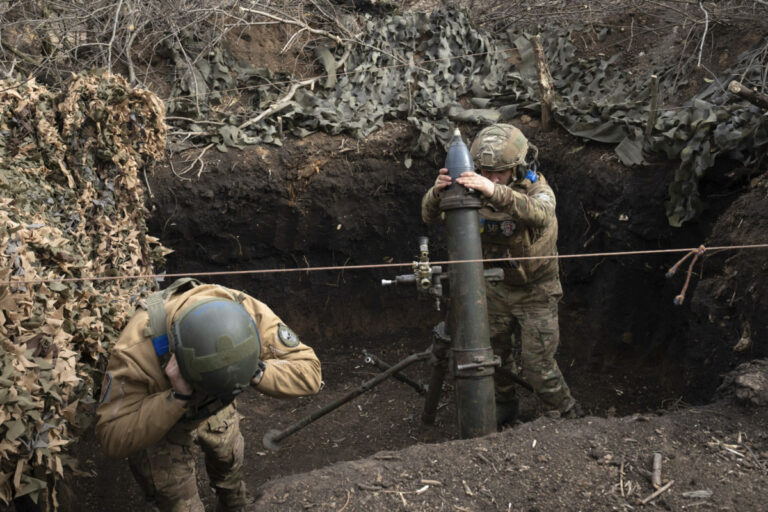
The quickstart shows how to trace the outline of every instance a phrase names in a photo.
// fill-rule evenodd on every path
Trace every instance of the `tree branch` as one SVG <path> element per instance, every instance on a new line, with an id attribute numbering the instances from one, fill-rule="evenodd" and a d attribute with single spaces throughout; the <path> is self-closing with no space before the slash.
<path id="1" fill-rule="evenodd" d="M 258 115 L 244 122 L 237 127 L 241 130 L 264 119 L 272 114 L 281 110 L 289 105 L 291 99 L 300 87 L 314 84 L 318 79 L 317 77 L 298 82 L 293 83 L 288 93 L 283 97 L 274 103 L 267 109 L 263 111 Z"/>
<path id="2" fill-rule="evenodd" d="M 298 26 L 310 33 L 323 36 L 333 40 L 339 44 L 343 44 L 341 38 L 337 35 L 325 30 L 313 28 L 304 22 L 293 19 L 279 17 L 267 12 L 243 7 L 239 7 L 242 11 L 260 15 L 284 23 Z"/>

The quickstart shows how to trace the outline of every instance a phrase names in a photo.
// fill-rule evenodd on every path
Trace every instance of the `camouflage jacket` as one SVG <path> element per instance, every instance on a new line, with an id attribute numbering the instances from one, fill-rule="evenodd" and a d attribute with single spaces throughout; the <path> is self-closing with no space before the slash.
<path id="1" fill-rule="evenodd" d="M 97 412 L 98 419 L 95 431 L 104 451 L 109 456 L 119 458 L 156 444 L 185 414 L 185 403 L 172 397 L 171 388 L 147 331 L 148 315 L 145 310 L 139 310 L 132 316 L 111 352 Z M 192 296 L 199 298 L 240 296 L 243 305 L 256 322 L 261 342 L 261 358 L 266 366 L 259 383 L 252 386 L 264 394 L 277 397 L 294 397 L 317 393 L 321 380 L 321 365 L 312 348 L 302 343 L 265 304 L 245 294 L 216 285 L 203 285 L 171 297 L 165 304 L 168 326 L 174 316 Z"/>
<path id="2" fill-rule="evenodd" d="M 484 199 L 480 211 L 482 249 L 484 258 L 507 258 L 545 256 L 557 256 L 557 243 L 558 226 L 555 212 L 556 206 L 555 195 L 543 176 L 537 173 L 535 182 L 526 179 L 506 185 L 496 184 L 492 196 Z M 556 258 L 512 262 L 504 267 L 506 282 L 514 286 L 532 284 L 559 279 L 559 266 Z M 432 223 L 441 219 L 440 198 L 432 186 L 422 198 L 422 217 L 425 222 Z M 486 266 L 497 266 L 500 264 L 491 262 Z"/>

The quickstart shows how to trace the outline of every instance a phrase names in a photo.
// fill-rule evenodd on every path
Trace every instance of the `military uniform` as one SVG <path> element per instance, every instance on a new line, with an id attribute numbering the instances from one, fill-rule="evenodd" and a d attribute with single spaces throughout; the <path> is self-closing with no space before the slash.
<path id="1" fill-rule="evenodd" d="M 216 490 L 220 505 L 225 509 L 235 510 L 246 505 L 245 487 L 242 480 L 243 438 L 239 429 L 239 418 L 234 402 L 202 420 L 187 408 L 188 402 L 175 398 L 151 338 L 147 335 L 148 313 L 140 309 L 131 318 L 111 352 L 97 415 L 96 434 L 107 456 L 118 458 L 128 457 L 133 472 L 148 497 L 163 511 L 204 511 L 203 506 L 197 492 L 192 444 L 198 444 L 204 452 L 206 468 L 212 485 Z M 245 294 L 218 285 L 203 285 L 170 297 L 164 306 L 169 330 L 175 314 L 186 305 L 201 299 L 216 298 L 235 300 L 241 303 L 254 320 L 261 340 L 261 358 L 265 366 L 259 382 L 252 381 L 252 387 L 269 396 L 292 397 L 314 394 L 319 390 L 321 379 L 320 363 L 312 348 L 300 342 L 297 336 L 263 303 Z"/>
<path id="2" fill-rule="evenodd" d="M 487 283 L 487 301 L 491 342 L 495 353 L 501 357 L 502 365 L 515 374 L 521 371 L 524 378 L 548 407 L 566 414 L 573 409 L 575 402 L 555 360 L 555 355 L 559 342 L 557 304 L 562 295 L 557 258 L 513 262 L 504 266 L 505 281 Z M 555 195 L 542 175 L 530 171 L 525 179 L 516 181 L 507 185 L 495 184 L 492 197 L 484 198 L 480 211 L 482 250 L 485 259 L 556 255 L 557 227 Z M 509 378 L 505 381 L 503 372 L 497 372 L 495 377 L 497 408 L 516 410 L 515 384 Z M 428 224 L 441 219 L 440 198 L 433 186 L 424 196 L 422 202 L 422 218 Z M 499 263 L 493 262 L 486 265 L 499 267 Z M 520 352 L 519 369 L 516 356 Z"/>

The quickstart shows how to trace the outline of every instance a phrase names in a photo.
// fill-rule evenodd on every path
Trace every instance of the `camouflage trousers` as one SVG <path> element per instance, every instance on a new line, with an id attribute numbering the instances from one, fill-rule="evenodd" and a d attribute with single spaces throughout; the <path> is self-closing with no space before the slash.
<path id="1" fill-rule="evenodd" d="M 201 422 L 180 421 L 155 445 L 129 457 L 131 471 L 148 499 L 162 512 L 204 512 L 204 507 L 198 493 L 193 445 L 198 445 L 203 451 L 206 469 L 211 485 L 216 491 L 220 510 L 241 510 L 247 503 L 247 495 L 242 476 L 244 449 L 244 440 L 239 428 L 240 417 L 233 403 Z"/>
<path id="2" fill-rule="evenodd" d="M 531 385 L 548 409 L 565 413 L 574 406 L 575 402 L 556 362 L 555 355 L 559 345 L 558 302 L 563 294 L 559 279 L 543 283 L 526 286 L 512 286 L 503 282 L 492 282 L 487 284 L 487 302 L 491 343 L 495 354 L 501 358 L 502 366 L 512 373 L 521 377 Z M 495 372 L 495 387 L 497 404 L 517 402 L 514 381 L 502 372 Z"/>

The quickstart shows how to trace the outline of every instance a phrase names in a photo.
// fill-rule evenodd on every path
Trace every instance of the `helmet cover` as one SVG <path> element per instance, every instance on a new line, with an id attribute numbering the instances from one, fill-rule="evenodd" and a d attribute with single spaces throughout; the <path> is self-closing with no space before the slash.
<path id="1" fill-rule="evenodd" d="M 495 124 L 484 128 L 477 134 L 470 148 L 470 152 L 477 168 L 484 171 L 504 171 L 522 164 L 526 164 L 526 157 L 529 147 L 528 141 L 524 134 L 515 126 L 507 124 Z"/>
<path id="2" fill-rule="evenodd" d="M 241 304 L 233 301 L 219 298 L 210 298 L 196 302 L 180 311 L 171 325 L 171 349 L 175 354 L 182 375 L 196 390 L 217 398 L 226 403 L 231 402 L 237 394 L 247 388 L 258 368 L 261 349 L 259 334 L 254 320 Z"/>

